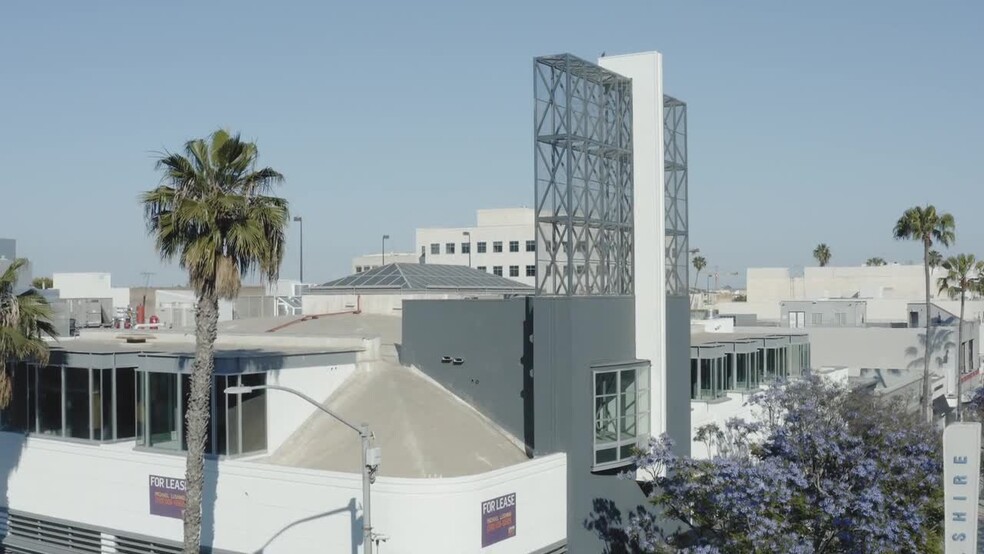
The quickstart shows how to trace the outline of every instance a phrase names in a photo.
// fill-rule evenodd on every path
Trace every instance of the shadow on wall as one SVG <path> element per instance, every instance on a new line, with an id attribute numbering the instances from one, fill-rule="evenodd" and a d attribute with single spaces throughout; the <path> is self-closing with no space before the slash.
<path id="1" fill-rule="evenodd" d="M 329 511 L 299 519 L 287 525 L 276 533 L 262 546 L 252 554 L 262 554 L 282 535 L 292 529 L 303 524 L 323 518 L 329 517 L 348 512 L 351 524 L 351 554 L 357 554 L 363 542 L 362 517 L 357 515 L 356 500 L 353 496 L 345 506 Z"/>
<path id="2" fill-rule="evenodd" d="M 8 491 L 10 476 L 17 470 L 27 439 L 26 434 L 0 431 L 0 552 L 4 551 L 2 541 L 6 536 L 9 501 Z"/>
<path id="3" fill-rule="evenodd" d="M 612 500 L 601 498 L 595 498 L 592 503 L 593 511 L 583 523 L 586 530 L 594 532 L 605 547 L 601 554 L 642 554 L 647 551 L 642 549 L 633 541 L 629 537 L 623 528 L 629 523 L 631 515 L 623 517 L 621 511 Z M 643 506 L 637 506 L 633 515 L 649 520 L 651 516 Z"/>
<path id="4" fill-rule="evenodd" d="M 955 345 L 953 338 L 953 330 L 945 327 L 930 327 L 930 333 L 928 353 L 931 369 L 941 369 L 949 358 L 949 350 L 953 349 Z M 907 366 L 908 369 L 916 369 L 924 367 L 927 354 L 927 345 L 926 332 L 918 335 L 918 345 L 906 348 L 905 353 L 906 357 L 911 359 Z M 936 364 L 935 368 L 932 363 Z"/>

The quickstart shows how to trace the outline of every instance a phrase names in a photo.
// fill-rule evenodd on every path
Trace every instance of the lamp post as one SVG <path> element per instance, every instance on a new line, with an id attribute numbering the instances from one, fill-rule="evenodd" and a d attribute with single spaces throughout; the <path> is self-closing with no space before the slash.
<path id="1" fill-rule="evenodd" d="M 382 235 L 381 259 L 381 267 L 386 265 L 385 264 L 385 241 L 391 237 L 387 234 Z"/>
<path id="2" fill-rule="evenodd" d="M 299 270 L 300 272 L 299 279 L 303 285 L 304 281 L 303 272 L 303 220 L 301 216 L 294 216 L 293 221 L 299 223 L 300 239 L 300 266 Z"/>
<path id="3" fill-rule="evenodd" d="M 298 396 L 359 434 L 362 444 L 362 477 L 363 499 L 363 538 L 364 554 L 373 554 L 373 537 L 371 521 L 370 496 L 370 485 L 375 479 L 375 473 L 380 461 L 380 449 L 371 447 L 370 443 L 372 435 L 367 424 L 358 426 L 331 411 L 327 408 L 310 397 L 299 391 L 286 387 L 275 385 L 258 385 L 254 386 L 236 386 L 225 388 L 224 393 L 228 395 L 242 395 L 258 390 L 278 390 Z"/>
<path id="4" fill-rule="evenodd" d="M 470 269 L 472 265 L 471 254 L 471 247 L 472 247 L 470 231 L 463 231 L 461 235 L 468 237 L 468 266 Z"/>

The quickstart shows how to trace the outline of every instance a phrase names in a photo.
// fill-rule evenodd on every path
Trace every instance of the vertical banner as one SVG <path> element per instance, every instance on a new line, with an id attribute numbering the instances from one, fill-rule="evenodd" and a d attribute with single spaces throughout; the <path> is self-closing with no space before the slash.
<path id="1" fill-rule="evenodd" d="M 945 545 L 945 554 L 976 554 L 977 548 L 979 480 L 981 449 L 981 423 L 960 422 L 951 424 L 945 428 L 943 436 Z"/>
<path id="2" fill-rule="evenodd" d="M 149 475 L 150 514 L 167 517 L 182 519 L 185 505 L 186 481 L 183 479 Z"/>
<path id="3" fill-rule="evenodd" d="M 512 493 L 482 502 L 481 508 L 482 516 L 482 548 L 515 536 L 516 532 L 516 494 Z"/>

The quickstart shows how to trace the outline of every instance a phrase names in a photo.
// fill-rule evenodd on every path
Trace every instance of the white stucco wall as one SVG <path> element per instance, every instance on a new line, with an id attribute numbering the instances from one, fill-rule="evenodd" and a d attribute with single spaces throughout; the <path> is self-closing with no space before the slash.
<path id="1" fill-rule="evenodd" d="M 320 401 L 325 400 L 355 372 L 355 364 L 285 369 L 268 371 L 267 384 L 283 386 L 302 391 Z M 272 453 L 278 449 L 317 409 L 301 399 L 289 394 L 268 394 L 267 399 L 267 450 Z"/>
<path id="2" fill-rule="evenodd" d="M 560 453 L 480 475 L 441 479 L 378 478 L 372 489 L 373 524 L 377 532 L 389 538 L 379 550 L 388 554 L 487 552 L 496 554 L 529 553 L 566 537 L 566 457 Z M 149 515 L 149 475 L 182 478 L 185 460 L 180 456 L 132 451 L 132 443 L 102 446 L 67 442 L 0 432 L 1 501 L 14 510 L 153 537 L 181 541 L 182 520 Z M 224 461 L 207 465 L 204 542 L 218 549 L 269 554 L 317 552 L 346 553 L 361 552 L 361 479 L 359 475 L 299 469 L 242 461 Z M 481 550 L 481 502 L 515 492 L 517 536 Z"/>
<path id="3" fill-rule="evenodd" d="M 53 288 L 58 290 L 61 298 L 69 299 L 80 298 L 113 298 L 110 273 L 52 273 Z"/>

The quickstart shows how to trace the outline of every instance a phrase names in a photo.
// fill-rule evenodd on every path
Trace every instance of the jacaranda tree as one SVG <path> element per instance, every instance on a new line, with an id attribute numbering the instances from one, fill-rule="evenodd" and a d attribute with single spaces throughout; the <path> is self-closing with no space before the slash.
<path id="1" fill-rule="evenodd" d="M 700 434 L 711 449 L 711 458 L 702 460 L 675 456 L 667 436 L 651 440 L 650 448 L 638 458 L 638 463 L 655 486 L 648 489 L 653 511 L 633 513 L 623 530 L 630 543 L 625 550 L 647 552 L 757 553 L 762 552 L 820 553 L 846 552 L 870 553 L 942 551 L 942 468 L 938 435 L 917 414 L 905 411 L 900 404 L 885 402 L 814 376 L 786 384 L 777 384 L 750 400 L 758 415 L 753 422 L 732 418 L 723 428 L 707 427 Z"/>

